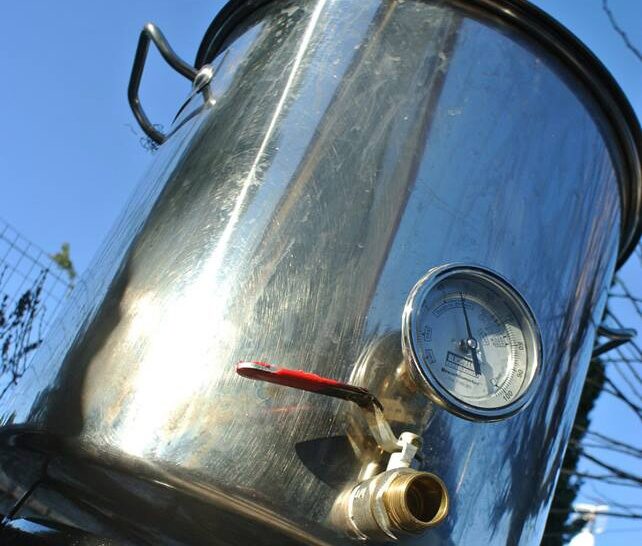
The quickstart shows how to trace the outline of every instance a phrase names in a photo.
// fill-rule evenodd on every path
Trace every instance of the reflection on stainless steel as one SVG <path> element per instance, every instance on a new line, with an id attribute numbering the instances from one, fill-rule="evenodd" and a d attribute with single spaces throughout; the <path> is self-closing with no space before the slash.
<path id="1" fill-rule="evenodd" d="M 335 399 L 243 379 L 233 371 L 238 361 L 261 360 L 363 386 L 381 400 L 395 435 L 405 430 L 423 436 L 422 467 L 440 476 L 451 494 L 449 513 L 441 525 L 399 540 L 403 544 L 536 544 L 541 534 L 621 241 L 625 250 L 633 236 L 630 210 L 637 206 L 623 137 L 580 77 L 520 27 L 470 4 L 413 0 L 288 0 L 262 3 L 235 26 L 215 58 L 203 59 L 218 70 L 210 85 L 215 104 L 196 97 L 181 114 L 143 181 L 28 372 L 0 401 L 0 490 L 3 511 L 36 479 L 23 462 L 50 457 L 47 485 L 36 489 L 18 516 L 43 517 L 137 544 L 352 544 L 331 516 L 338 497 L 382 471 L 358 408 Z M 406 298 L 418 279 L 433 266 L 455 262 L 476 263 L 499 272 L 529 301 L 542 333 L 542 381 L 530 406 L 505 421 L 483 424 L 466 421 L 429 402 L 411 378 L 401 347 L 401 319 Z"/>

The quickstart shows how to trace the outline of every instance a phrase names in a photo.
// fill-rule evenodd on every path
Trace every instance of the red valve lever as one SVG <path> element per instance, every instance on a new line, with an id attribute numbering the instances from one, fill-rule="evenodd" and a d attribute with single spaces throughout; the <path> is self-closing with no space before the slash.
<path id="1" fill-rule="evenodd" d="M 241 361 L 236 366 L 236 372 L 240 375 L 250 379 L 264 381 L 341 399 L 351 401 L 364 408 L 375 406 L 383 410 L 382 405 L 375 396 L 366 389 L 300 370 L 292 370 L 278 367 L 262 362 L 251 361 L 253 362 Z"/>

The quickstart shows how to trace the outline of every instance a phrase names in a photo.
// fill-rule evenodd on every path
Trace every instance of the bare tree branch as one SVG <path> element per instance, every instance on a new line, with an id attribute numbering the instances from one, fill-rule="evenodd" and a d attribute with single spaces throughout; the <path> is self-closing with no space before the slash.
<path id="1" fill-rule="evenodd" d="M 562 468 L 561 473 L 574 476 L 580 478 L 599 481 L 600 482 L 606 484 L 618 486 L 629 487 L 637 489 L 640 487 L 637 483 L 633 483 L 627 480 L 619 478 L 620 477 L 610 474 L 595 474 L 587 472 L 580 472 L 572 469 Z"/>
<path id="2" fill-rule="evenodd" d="M 603 442 L 603 445 L 607 445 L 620 448 L 622 450 L 629 451 L 633 455 L 638 456 L 642 458 L 642 449 L 632 445 L 610 437 L 598 432 L 590 430 L 586 430 L 586 435 L 595 441 L 596 440 Z"/>
<path id="3" fill-rule="evenodd" d="M 630 503 L 624 504 L 620 503 L 609 496 L 605 495 L 600 489 L 599 491 L 593 482 L 590 486 L 591 490 L 598 496 L 594 497 L 589 495 L 584 495 L 585 498 L 597 504 L 606 504 L 610 507 L 615 507 L 622 510 L 632 513 L 633 512 L 642 510 L 642 505 Z"/>
<path id="4" fill-rule="evenodd" d="M 572 441 L 573 445 L 586 449 L 592 449 L 605 450 L 626 455 L 633 457 L 642 457 L 642 452 L 636 450 L 631 447 L 622 447 L 604 444 L 596 444 L 584 442 Z"/>
<path id="5" fill-rule="evenodd" d="M 624 480 L 627 480 L 642 486 L 642 476 L 631 473 L 620 468 L 616 467 L 609 463 L 607 463 L 600 459 L 590 454 L 583 450 L 581 455 L 585 458 L 589 460 L 598 466 L 612 473 L 612 475 Z"/>
<path id="6" fill-rule="evenodd" d="M 606 386 L 602 388 L 602 392 L 604 392 L 620 400 L 632 410 L 642 422 L 642 407 L 632 402 L 608 377 L 604 379 L 605 385 L 608 385 L 608 389 Z M 597 386 L 595 382 L 588 378 L 585 383 Z"/>
<path id="7" fill-rule="evenodd" d="M 603 0 L 602 5 L 603 9 L 607 16 L 612 26 L 616 32 L 620 35 L 624 42 L 627 48 L 636 56 L 639 61 L 642 61 L 642 53 L 630 40 L 627 34 L 620 26 L 617 22 L 611 10 L 608 5 L 608 0 Z"/>
<path id="8" fill-rule="evenodd" d="M 44 269 L 36 279 L 32 287 L 21 294 L 17 301 L 11 303 L 8 294 L 0 297 L 0 377 L 4 384 L 3 388 L 0 392 L 0 399 L 4 396 L 11 386 L 17 383 L 26 370 L 30 355 L 41 344 L 40 328 L 42 324 L 42 314 L 43 308 L 41 298 L 43 287 L 48 271 Z M 6 268 L 0 272 L 0 284 L 6 270 Z M 33 331 L 37 326 L 38 332 Z"/>
<path id="9" fill-rule="evenodd" d="M 642 401 L 642 392 L 640 392 L 634 382 L 637 378 L 637 374 L 633 370 L 629 370 L 630 374 L 633 378 L 627 376 L 622 368 L 623 367 L 615 366 L 611 367 L 616 371 L 615 372 L 620 378 L 627 386 L 633 395 Z M 630 364 L 626 363 L 624 364 L 630 367 Z"/>
<path id="10" fill-rule="evenodd" d="M 642 513 L 628 513 L 618 512 L 607 511 L 603 512 L 599 512 L 597 515 L 609 517 L 619 518 L 638 519 L 642 519 Z M 581 510 L 573 510 L 569 513 L 574 513 L 581 516 L 590 515 L 596 515 L 594 512 Z M 563 513 L 567 510 L 561 509 L 551 508 L 550 512 L 557 513 Z"/>

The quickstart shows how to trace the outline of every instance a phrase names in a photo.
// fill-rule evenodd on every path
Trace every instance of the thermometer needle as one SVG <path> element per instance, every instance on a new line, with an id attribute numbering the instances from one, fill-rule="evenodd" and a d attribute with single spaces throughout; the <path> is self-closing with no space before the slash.
<path id="1" fill-rule="evenodd" d="M 473 338 L 468 317 L 462 292 L 460 292 L 460 297 L 466 325 L 468 339 L 466 341 L 466 345 L 469 347 L 473 361 L 475 374 L 477 376 L 481 375 L 481 369 L 479 361 L 477 355 L 477 341 Z"/>

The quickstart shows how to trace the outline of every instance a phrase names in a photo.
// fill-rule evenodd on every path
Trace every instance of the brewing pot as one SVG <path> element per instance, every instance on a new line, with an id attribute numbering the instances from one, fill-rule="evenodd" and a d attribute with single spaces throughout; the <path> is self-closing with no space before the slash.
<path id="1" fill-rule="evenodd" d="M 417 470 L 437 475 L 447 490 L 450 511 L 439 526 L 394 537 L 400 543 L 421 545 L 536 544 L 540 540 L 614 270 L 633 249 L 640 235 L 640 131 L 629 105 L 605 69 L 571 34 L 533 6 L 517 0 L 247 0 L 229 2 L 205 35 L 194 67 L 177 59 L 155 27 L 146 27 L 137 56 L 142 59 L 151 40 L 179 72 L 196 83 L 166 134 L 149 123 L 137 97 L 143 66 L 135 68 L 130 97 L 138 118 L 159 145 L 148 172 L 41 347 L 27 374 L 0 399 L 2 512 L 7 513 L 25 491 L 30 493 L 20 507 L 22 517 L 61 523 L 133 544 L 352 544 L 356 540 L 386 540 L 369 535 L 355 538 L 335 517 L 340 497 L 363 480 L 376 451 L 358 406 L 346 401 L 240 377 L 234 368 L 239 361 L 260 361 L 313 373 L 362 387 L 377 397 L 394 432 L 409 431 L 423 439 Z M 520 292 L 532 310 L 541 334 L 541 377 L 529 405 L 507 419 L 485 422 L 460 417 L 435 402 L 412 373 L 402 346 L 402 316 L 410 290 L 433 267 L 464 262 L 495 271 Z"/>

